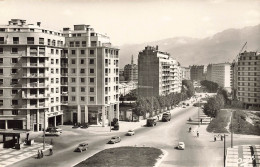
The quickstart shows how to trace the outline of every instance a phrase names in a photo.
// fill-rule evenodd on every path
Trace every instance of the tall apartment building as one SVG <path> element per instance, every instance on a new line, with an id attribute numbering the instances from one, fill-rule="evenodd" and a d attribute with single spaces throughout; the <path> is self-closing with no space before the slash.
<path id="1" fill-rule="evenodd" d="M 57 124 L 62 124 L 62 117 L 63 113 L 61 109 L 60 86 L 60 58 L 64 47 L 65 39 L 60 31 L 59 32 L 47 29 L 41 27 L 40 22 L 36 25 L 26 24 L 26 20 L 13 19 L 6 25 L 0 26 L 0 109 L 0 128 L 3 129 L 13 128 L 22 129 L 29 129 L 37 131 L 41 130 L 49 125 L 55 126 Z"/>
<path id="2" fill-rule="evenodd" d="M 63 52 L 67 55 L 67 59 L 64 59 L 64 63 L 69 67 L 64 69 L 63 73 L 68 75 L 64 78 L 64 82 L 68 82 L 68 87 L 64 86 L 63 92 L 65 92 L 64 97 L 64 121 L 71 121 L 74 123 L 78 122 L 80 123 L 101 124 L 104 126 L 107 120 L 111 120 L 114 118 L 119 118 L 119 64 L 119 49 L 112 47 L 108 36 L 97 33 L 88 25 L 74 25 L 74 31 L 69 28 L 64 28 L 63 31 L 67 47 Z"/>
<path id="3" fill-rule="evenodd" d="M 190 68 L 188 67 L 182 67 L 182 79 L 185 80 L 190 80 Z"/>
<path id="4" fill-rule="evenodd" d="M 244 51 L 246 52 L 240 53 L 237 64 L 237 74 L 235 71 L 237 78 L 236 77 L 237 84 L 238 100 L 244 103 L 244 106 L 247 108 L 254 106 L 260 107 L 260 53 L 258 52 L 248 52 Z"/>
<path id="5" fill-rule="evenodd" d="M 231 91 L 231 74 L 232 76 L 231 69 L 231 64 L 229 63 L 220 63 L 216 64 L 209 64 L 207 68 L 207 72 L 206 79 L 213 82 L 217 83 L 220 86 L 227 89 L 229 91 Z"/>
<path id="6" fill-rule="evenodd" d="M 133 55 L 132 54 L 131 64 L 129 64 L 125 65 L 124 70 L 124 77 L 126 81 L 137 81 L 138 79 L 138 67 L 135 63 L 134 65 Z"/>
<path id="7" fill-rule="evenodd" d="M 143 51 L 139 52 L 138 59 L 138 94 L 145 97 L 149 96 L 153 96 L 166 95 L 175 92 L 180 92 L 182 84 L 182 73 L 180 65 L 176 60 L 172 59 L 168 53 L 159 51 L 158 46 L 155 48 L 147 45 Z"/>
<path id="8" fill-rule="evenodd" d="M 190 66 L 190 76 L 191 80 L 199 81 L 204 80 L 205 80 L 206 76 L 205 78 L 206 71 L 206 67 L 203 65 L 192 65 L 194 66 Z"/>
<path id="9" fill-rule="evenodd" d="M 42 28 L 39 21 L 37 25 L 27 24 L 25 20 L 13 19 L 6 25 L 0 26 L 0 125 L 0 129 L 8 129 L 12 128 L 38 131 L 49 126 L 55 126 L 66 121 L 85 123 L 99 124 L 101 121 L 103 126 L 107 121 L 119 116 L 118 86 L 119 82 L 119 71 L 118 67 L 119 57 L 118 49 L 111 46 L 109 42 L 109 37 L 96 33 L 93 28 L 87 25 L 75 25 L 73 30 L 65 28 L 63 32 L 60 32 Z"/>

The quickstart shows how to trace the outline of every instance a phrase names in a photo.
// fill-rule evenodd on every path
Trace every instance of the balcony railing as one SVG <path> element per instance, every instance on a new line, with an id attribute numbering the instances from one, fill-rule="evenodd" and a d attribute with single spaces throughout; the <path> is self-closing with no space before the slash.
<path id="1" fill-rule="evenodd" d="M 34 44 L 34 41 L 27 41 L 27 44 Z"/>
<path id="2" fill-rule="evenodd" d="M 13 44 L 19 44 L 19 41 L 13 41 Z"/>

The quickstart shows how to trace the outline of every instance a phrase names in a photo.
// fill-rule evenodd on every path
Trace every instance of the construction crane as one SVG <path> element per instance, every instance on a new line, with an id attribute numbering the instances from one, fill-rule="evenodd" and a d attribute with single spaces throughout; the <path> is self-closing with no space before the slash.
<path id="1" fill-rule="evenodd" d="M 233 68 L 236 62 L 237 62 L 239 58 L 241 53 L 246 46 L 247 44 L 247 43 L 246 41 L 242 48 L 239 52 L 235 59 L 233 61 L 232 66 Z"/>

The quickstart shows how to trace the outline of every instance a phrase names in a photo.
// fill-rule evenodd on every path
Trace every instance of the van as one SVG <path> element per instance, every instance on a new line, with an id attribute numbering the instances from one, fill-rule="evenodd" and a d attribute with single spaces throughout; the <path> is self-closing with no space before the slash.
<path id="1" fill-rule="evenodd" d="M 167 122 L 171 120 L 171 113 L 169 112 L 165 113 L 163 113 L 162 117 L 162 121 L 165 122 Z"/>

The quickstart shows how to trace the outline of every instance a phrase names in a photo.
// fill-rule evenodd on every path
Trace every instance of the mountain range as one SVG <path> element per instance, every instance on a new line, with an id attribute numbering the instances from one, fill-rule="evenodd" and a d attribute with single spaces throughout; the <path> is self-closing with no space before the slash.
<path id="1" fill-rule="evenodd" d="M 212 63 L 232 62 L 234 58 L 238 55 L 246 41 L 247 44 L 244 50 L 251 51 L 260 51 L 260 23 L 259 25 L 247 27 L 240 29 L 228 29 L 206 38 L 200 39 L 196 38 L 184 37 L 178 37 L 165 39 L 157 41 L 150 42 L 138 44 L 130 44 L 119 46 L 120 50 L 120 68 L 122 68 L 127 64 L 131 64 L 131 56 L 134 55 L 134 62 L 137 63 L 138 53 L 143 50 L 146 45 L 154 46 L 158 45 L 160 51 L 166 52 L 170 53 L 171 57 L 175 59 L 180 62 L 181 66 L 198 65 L 206 65 Z"/>

